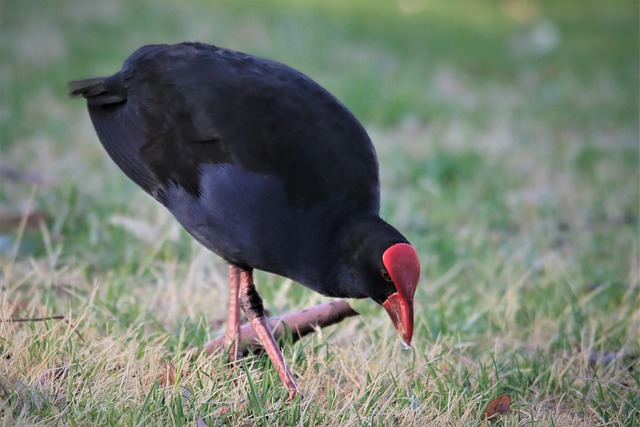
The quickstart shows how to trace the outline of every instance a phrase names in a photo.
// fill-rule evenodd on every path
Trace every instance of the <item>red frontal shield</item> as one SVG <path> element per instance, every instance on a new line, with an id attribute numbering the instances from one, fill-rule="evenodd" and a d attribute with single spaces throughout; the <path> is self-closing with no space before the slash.
<path id="1" fill-rule="evenodd" d="M 414 296 L 416 289 L 420 273 L 420 263 L 416 251 L 410 244 L 400 243 L 392 246 L 383 253 L 382 261 L 392 280 L 396 288 L 397 292 L 389 296 L 386 301 L 382 304 L 389 315 L 394 325 L 404 342 L 409 345 L 412 339 L 414 322 L 413 307 Z"/>

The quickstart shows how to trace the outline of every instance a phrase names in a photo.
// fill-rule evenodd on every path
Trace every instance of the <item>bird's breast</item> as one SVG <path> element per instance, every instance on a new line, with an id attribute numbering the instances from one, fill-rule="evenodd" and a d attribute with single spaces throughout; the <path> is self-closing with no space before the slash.
<path id="1" fill-rule="evenodd" d="M 273 175 L 248 172 L 232 164 L 204 164 L 199 167 L 200 190 L 199 195 L 194 195 L 179 186 L 173 185 L 166 189 L 167 207 L 187 231 L 203 245 L 229 262 L 275 273 L 303 282 L 321 268 L 321 253 L 324 246 L 329 245 L 333 215 L 327 204 L 320 203 L 304 207 L 291 205 L 284 184 L 281 179 Z"/>

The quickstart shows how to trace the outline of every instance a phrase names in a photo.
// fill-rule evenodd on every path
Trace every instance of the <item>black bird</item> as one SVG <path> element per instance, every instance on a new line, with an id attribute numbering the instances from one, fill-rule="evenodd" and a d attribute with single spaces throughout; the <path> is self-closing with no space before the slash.
<path id="1" fill-rule="evenodd" d="M 69 82 L 70 95 L 86 97 L 90 116 L 98 136 L 108 154 L 130 179 L 165 206 L 197 241 L 230 263 L 230 305 L 226 344 L 238 344 L 239 306 L 243 309 L 292 397 L 298 392 L 296 384 L 265 321 L 263 305 L 252 281 L 253 268 L 285 276 L 315 291 L 331 297 L 370 298 L 384 306 L 404 342 L 410 344 L 413 332 L 413 300 L 420 272 L 417 253 L 400 232 L 379 217 L 380 192 L 377 157 L 373 146 L 361 124 L 335 97 L 304 74 L 278 62 L 198 42 L 172 45 L 150 45 L 140 48 L 125 61 L 122 70 L 111 76 Z"/>

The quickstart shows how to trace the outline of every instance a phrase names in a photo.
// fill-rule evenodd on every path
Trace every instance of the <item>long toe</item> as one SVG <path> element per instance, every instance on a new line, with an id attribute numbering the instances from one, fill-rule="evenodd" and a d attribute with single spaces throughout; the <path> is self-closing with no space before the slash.
<path id="1" fill-rule="evenodd" d="M 302 395 L 300 395 L 298 389 L 296 388 L 291 388 L 290 387 L 289 392 L 287 399 L 287 402 L 289 402 L 293 401 L 296 397 L 296 396 L 300 396 L 302 399 Z"/>

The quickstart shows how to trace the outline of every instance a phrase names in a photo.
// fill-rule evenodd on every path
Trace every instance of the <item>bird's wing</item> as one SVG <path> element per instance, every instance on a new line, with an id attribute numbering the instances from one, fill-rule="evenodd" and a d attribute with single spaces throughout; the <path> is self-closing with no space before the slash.
<path id="1" fill-rule="evenodd" d="M 280 63 L 208 45 L 186 43 L 172 46 L 159 45 L 142 47 L 126 61 L 122 71 L 104 81 L 101 88 L 92 80 L 87 81 L 84 91 L 71 92 L 88 97 L 91 116 L 101 141 L 111 156 L 134 181 L 153 195 L 153 188 L 174 183 L 197 195 L 199 191 L 201 164 L 230 163 L 250 172 L 268 174 L 282 178 L 291 203 L 307 205 L 332 197 L 377 208 L 378 200 L 377 162 L 372 144 L 362 126 L 338 100 L 306 76 Z"/>

